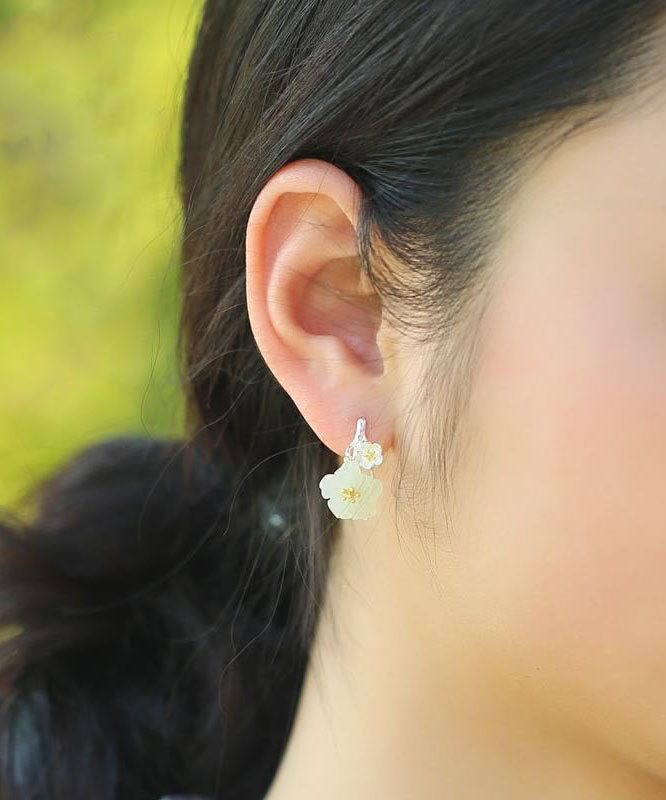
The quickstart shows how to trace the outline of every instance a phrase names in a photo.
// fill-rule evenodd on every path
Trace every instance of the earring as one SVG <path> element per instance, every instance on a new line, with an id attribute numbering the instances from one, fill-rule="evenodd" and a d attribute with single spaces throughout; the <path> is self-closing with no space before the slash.
<path id="1" fill-rule="evenodd" d="M 378 502 L 382 489 L 382 482 L 373 476 L 372 469 L 383 462 L 382 445 L 368 441 L 365 432 L 366 420 L 361 418 L 357 419 L 355 436 L 345 450 L 343 464 L 333 473 L 326 474 L 318 484 L 323 498 L 327 499 L 329 508 L 335 516 L 341 519 L 368 519 L 375 516 Z M 361 468 L 370 470 L 370 474 L 363 472 Z"/>

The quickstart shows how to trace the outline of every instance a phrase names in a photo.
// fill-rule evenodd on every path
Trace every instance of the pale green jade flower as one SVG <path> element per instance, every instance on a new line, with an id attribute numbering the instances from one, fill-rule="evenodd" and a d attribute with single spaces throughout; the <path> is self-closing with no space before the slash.
<path id="1" fill-rule="evenodd" d="M 378 501 L 382 490 L 382 482 L 371 475 L 362 472 L 358 463 L 346 461 L 335 472 L 324 475 L 319 484 L 322 495 L 328 502 L 328 507 L 336 517 L 343 519 L 368 519 L 375 515 Z"/>

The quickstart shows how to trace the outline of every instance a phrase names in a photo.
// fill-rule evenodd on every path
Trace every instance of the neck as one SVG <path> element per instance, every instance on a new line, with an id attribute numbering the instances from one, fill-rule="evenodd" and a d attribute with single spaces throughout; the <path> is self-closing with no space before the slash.
<path id="1" fill-rule="evenodd" d="M 647 800 L 666 797 L 663 785 L 574 729 L 540 704 L 534 688 L 538 675 L 509 674 L 481 643 L 450 609 L 459 605 L 453 592 L 439 593 L 421 551 L 405 543 L 419 540 L 388 527 L 387 519 L 359 522 L 344 521 L 311 656 L 289 741 L 266 800 L 367 800 L 368 796 L 391 800 L 428 800 L 445 797 L 479 800 L 491 797 L 555 800 L 584 797 L 588 800 Z M 438 560 L 453 556 L 441 546 Z"/>

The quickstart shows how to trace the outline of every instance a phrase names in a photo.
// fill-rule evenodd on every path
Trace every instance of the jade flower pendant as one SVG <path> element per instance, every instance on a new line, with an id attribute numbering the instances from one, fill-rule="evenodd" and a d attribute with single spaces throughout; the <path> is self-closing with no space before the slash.
<path id="1" fill-rule="evenodd" d="M 368 519 L 375 515 L 379 498 L 382 490 L 382 482 L 369 474 L 362 472 L 359 463 L 370 468 L 382 462 L 381 448 L 369 443 L 359 448 L 358 461 L 345 461 L 335 472 L 324 475 L 319 484 L 322 495 L 328 502 L 328 507 L 335 516 L 341 519 Z"/>

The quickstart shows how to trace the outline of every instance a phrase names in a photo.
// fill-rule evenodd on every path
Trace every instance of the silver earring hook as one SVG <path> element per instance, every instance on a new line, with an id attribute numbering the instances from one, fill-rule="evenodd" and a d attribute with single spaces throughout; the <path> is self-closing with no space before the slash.
<path id="1" fill-rule="evenodd" d="M 364 417 L 360 417 L 357 421 L 355 434 L 353 440 L 346 448 L 344 456 L 344 460 L 355 460 L 355 455 L 356 447 L 361 444 L 368 441 L 365 433 L 366 427 L 366 421 Z"/>

